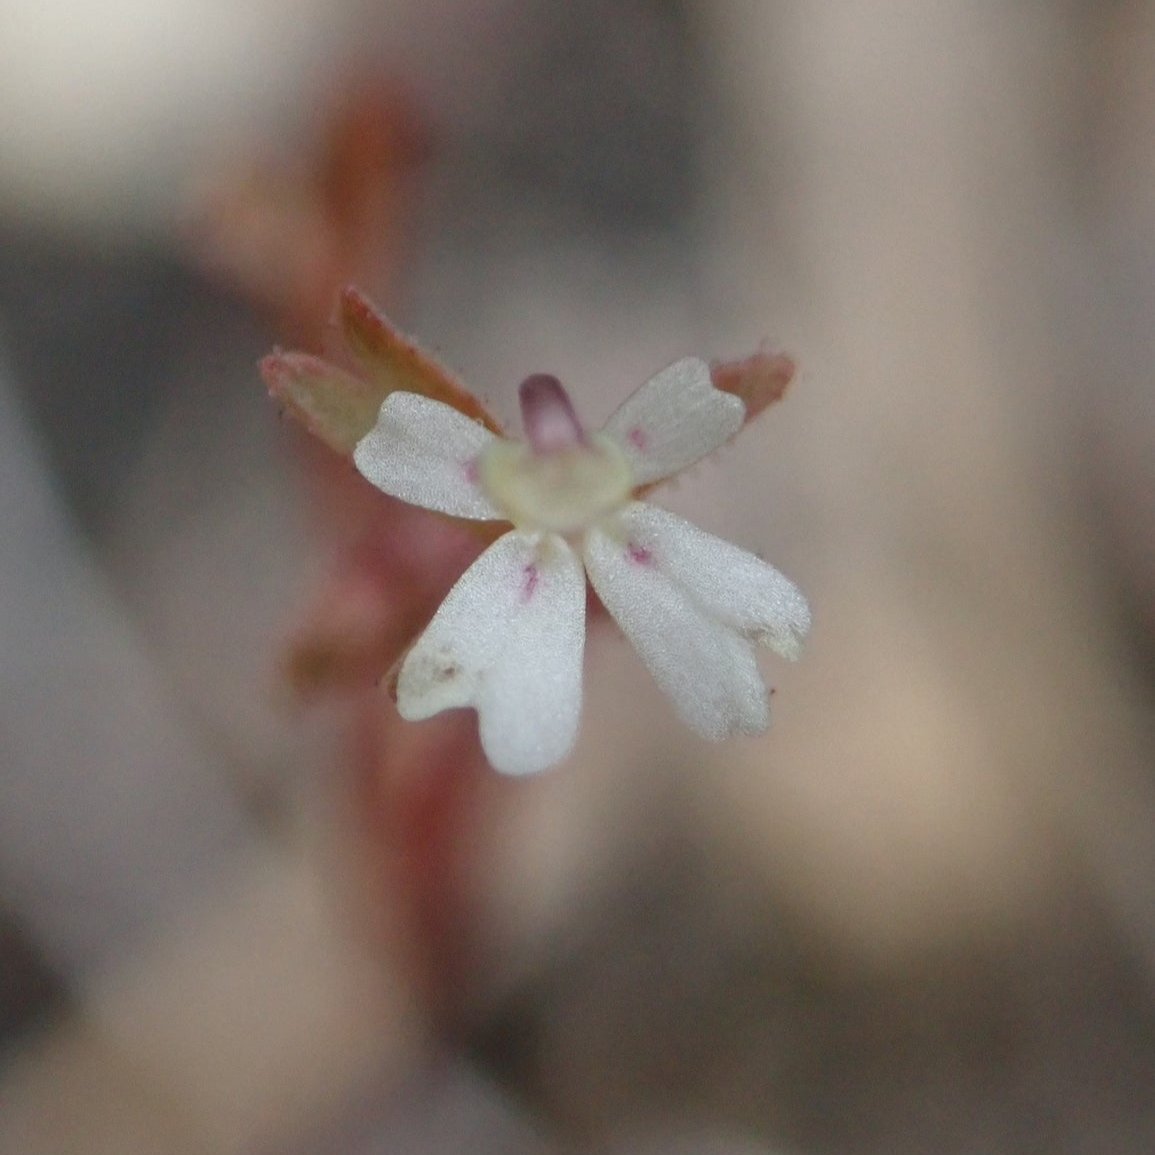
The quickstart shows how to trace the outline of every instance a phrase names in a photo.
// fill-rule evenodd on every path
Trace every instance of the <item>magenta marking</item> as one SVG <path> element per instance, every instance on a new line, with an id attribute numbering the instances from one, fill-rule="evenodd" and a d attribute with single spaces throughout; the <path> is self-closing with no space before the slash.
<path id="1" fill-rule="evenodd" d="M 475 458 L 463 464 L 463 473 L 466 480 L 469 484 L 474 485 L 478 484 L 480 477 L 479 467 Z"/>
<path id="2" fill-rule="evenodd" d="M 627 441 L 640 452 L 645 452 L 648 445 L 648 437 L 644 429 L 639 426 L 635 426 L 628 431 L 627 436 Z"/>
<path id="3" fill-rule="evenodd" d="M 536 564 L 530 563 L 523 568 L 521 594 L 523 602 L 529 602 L 534 595 L 540 580 L 540 574 Z"/>
<path id="4" fill-rule="evenodd" d="M 642 566 L 652 566 L 654 563 L 654 558 L 651 551 L 635 543 L 631 542 L 627 549 L 627 555 L 629 560 L 635 564 Z"/>

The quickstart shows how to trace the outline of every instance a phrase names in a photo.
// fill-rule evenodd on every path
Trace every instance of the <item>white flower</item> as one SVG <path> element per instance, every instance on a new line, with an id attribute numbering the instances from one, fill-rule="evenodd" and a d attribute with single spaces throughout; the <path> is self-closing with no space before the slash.
<path id="1" fill-rule="evenodd" d="M 407 720 L 423 719 L 455 706 L 477 709 L 482 747 L 494 768 L 513 775 L 541 770 L 565 758 L 575 742 L 581 708 L 587 574 L 597 594 L 688 725 L 706 739 L 762 732 L 769 723 L 768 699 L 751 642 L 760 642 L 789 658 L 796 657 L 810 621 L 806 599 L 788 579 L 760 559 L 657 507 L 635 500 L 635 492 L 680 471 L 724 444 L 742 426 L 746 408 L 738 396 L 715 389 L 706 363 L 687 358 L 662 371 L 626 400 L 600 433 L 586 434 L 558 380 L 535 374 L 520 387 L 526 442 L 501 439 L 451 407 L 413 393 L 395 392 L 384 401 L 376 427 L 358 443 L 353 457 L 360 472 L 379 489 L 410 503 L 460 518 L 511 521 L 514 527 L 488 548 L 458 581 L 402 664 L 397 685 L 398 708 Z"/>

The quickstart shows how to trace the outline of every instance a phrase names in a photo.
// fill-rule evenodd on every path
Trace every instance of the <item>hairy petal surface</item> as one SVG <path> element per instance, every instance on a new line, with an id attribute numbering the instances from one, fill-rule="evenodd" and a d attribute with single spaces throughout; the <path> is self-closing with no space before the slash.
<path id="1" fill-rule="evenodd" d="M 644 485 L 669 477 L 711 453 L 737 433 L 745 419 L 745 406 L 739 396 L 713 388 L 710 367 L 698 358 L 685 358 L 664 369 L 633 393 L 610 418 L 603 431 L 620 445 L 633 471 L 635 485 Z"/>
<path id="2" fill-rule="evenodd" d="M 494 440 L 494 436 L 480 424 L 447 405 L 413 393 L 399 392 L 391 394 L 382 404 L 376 426 L 355 446 L 354 462 L 364 477 L 381 490 L 408 503 L 450 515 L 480 520 L 501 520 L 504 516 L 485 495 L 478 482 L 477 459 L 482 450 Z"/>
<path id="3" fill-rule="evenodd" d="M 792 661 L 800 655 L 802 641 L 810 627 L 809 605 L 799 589 L 783 574 L 753 554 L 704 531 L 684 519 L 656 506 L 634 501 L 618 515 L 635 553 L 650 557 L 653 563 L 710 617 L 722 623 L 748 639 L 766 646 Z"/>
<path id="4" fill-rule="evenodd" d="M 490 763 L 502 773 L 525 774 L 543 770 L 568 756 L 576 738 L 582 702 L 582 663 L 585 633 L 585 578 L 580 560 L 561 536 L 513 531 L 503 536 L 481 555 L 453 588 L 401 666 L 397 688 L 398 708 L 410 720 L 424 719 L 454 706 L 477 709 L 481 744 Z"/>
<path id="5" fill-rule="evenodd" d="M 662 566 L 662 558 L 631 538 L 627 524 L 620 520 L 592 530 L 585 539 L 584 558 L 589 577 L 598 595 L 686 723 L 705 739 L 720 740 L 736 733 L 755 734 L 765 730 L 769 722 L 768 697 L 749 642 L 737 632 L 713 618 Z"/>

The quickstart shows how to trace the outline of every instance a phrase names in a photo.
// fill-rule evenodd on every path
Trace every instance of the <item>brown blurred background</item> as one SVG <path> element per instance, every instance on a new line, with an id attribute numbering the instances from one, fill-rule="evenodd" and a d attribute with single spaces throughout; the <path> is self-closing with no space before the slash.
<path id="1" fill-rule="evenodd" d="M 0 476 L 0 1152 L 234 1154 L 611 1151 L 1147 1155 L 1155 1146 L 1155 9 L 1145 1 L 595 0 L 577 6 L 538 0 L 1 0 L 0 5 Z M 743 356 L 767 340 L 802 366 L 789 397 L 663 501 L 781 566 L 810 596 L 816 625 L 799 665 L 766 664 L 777 716 L 767 737 L 708 747 L 682 729 L 633 654 L 608 628 L 591 638 L 582 739 L 570 763 L 532 782 L 482 783 L 454 811 L 452 909 L 431 952 L 405 895 L 437 907 L 448 891 L 388 845 L 399 824 L 366 819 L 366 791 L 353 778 L 347 700 L 303 710 L 279 679 L 279 655 L 341 547 L 341 513 L 317 493 L 326 464 L 266 398 L 254 364 L 273 344 L 324 347 L 333 291 L 353 279 L 508 417 L 518 380 L 535 369 L 557 373 L 595 424 L 644 378 L 680 355 Z M 383 804 L 421 784 L 382 763 Z"/>

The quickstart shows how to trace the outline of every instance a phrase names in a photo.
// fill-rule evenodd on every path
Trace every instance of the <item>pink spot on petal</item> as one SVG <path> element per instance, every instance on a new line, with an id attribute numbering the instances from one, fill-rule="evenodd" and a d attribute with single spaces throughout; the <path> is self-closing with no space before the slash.
<path id="1" fill-rule="evenodd" d="M 476 459 L 465 462 L 463 466 L 463 474 L 467 482 L 472 485 L 477 485 L 480 479 L 479 468 Z"/>
<path id="2" fill-rule="evenodd" d="M 635 564 L 648 567 L 654 565 L 655 560 L 651 551 L 635 543 L 631 542 L 627 549 L 627 555 L 629 560 Z"/>
<path id="3" fill-rule="evenodd" d="M 635 426 L 627 432 L 626 438 L 630 445 L 640 452 L 645 452 L 648 445 L 648 437 L 644 429 L 639 426 Z"/>
<path id="4" fill-rule="evenodd" d="M 527 602 L 531 600 L 539 584 L 540 578 L 539 570 L 536 564 L 530 563 L 523 568 L 521 593 L 522 601 Z"/>

